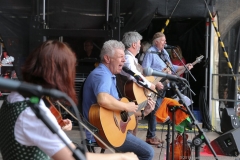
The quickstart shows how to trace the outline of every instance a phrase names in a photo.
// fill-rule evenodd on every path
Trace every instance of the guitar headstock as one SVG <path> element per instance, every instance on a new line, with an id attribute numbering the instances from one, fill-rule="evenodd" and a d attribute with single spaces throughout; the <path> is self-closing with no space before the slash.
<path id="1" fill-rule="evenodd" d="M 204 57 L 202 54 L 201 56 L 197 57 L 196 60 L 197 64 L 198 62 L 199 64 Z"/>

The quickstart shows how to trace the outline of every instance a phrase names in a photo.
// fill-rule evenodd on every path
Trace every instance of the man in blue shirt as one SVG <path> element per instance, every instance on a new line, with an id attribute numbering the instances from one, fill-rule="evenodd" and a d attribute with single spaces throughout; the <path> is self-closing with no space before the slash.
<path id="1" fill-rule="evenodd" d="M 115 74 L 119 74 L 120 73 L 125 62 L 125 54 L 124 52 L 125 48 L 122 43 L 115 40 L 110 40 L 105 42 L 101 51 L 100 57 L 101 61 L 100 65 L 91 72 L 85 81 L 83 88 L 83 101 L 82 106 L 83 110 L 83 114 L 86 119 L 89 120 L 89 110 L 92 105 L 97 103 L 100 107 L 108 110 L 117 111 L 124 111 L 131 112 L 135 114 L 135 116 L 142 116 L 142 112 L 138 111 L 138 106 L 134 102 L 130 102 L 126 103 L 118 100 L 120 99 L 118 93 L 116 86 L 116 78 Z M 140 160 L 152 160 L 154 153 L 154 151 L 152 147 L 137 137 L 136 137 L 130 133 L 126 133 L 126 138 L 122 145 L 115 148 L 117 150 L 123 152 L 133 152 L 137 155 Z M 154 108 L 155 102 L 150 98 L 147 103 L 143 112 L 148 115 Z M 88 131 L 86 134 L 88 140 L 95 141 L 92 135 Z M 114 117 L 105 117 L 111 119 Z M 116 136 L 116 140 L 120 137 Z"/>
<path id="2" fill-rule="evenodd" d="M 170 69 L 167 69 L 169 65 L 175 73 L 183 69 L 185 69 L 184 66 L 182 66 L 172 65 L 169 55 L 165 49 L 164 48 L 164 47 L 166 43 L 166 38 L 164 34 L 160 32 L 158 32 L 154 34 L 153 39 L 152 45 L 147 51 L 145 55 L 144 59 L 142 63 L 142 67 L 145 68 L 151 68 L 154 70 L 161 72 L 165 72 L 169 74 L 171 74 L 172 73 Z M 154 115 L 156 110 L 158 109 L 162 102 L 162 99 L 163 98 L 159 97 L 156 102 L 155 109 L 153 110 L 155 111 L 150 113 L 148 122 L 149 124 L 148 126 L 147 137 L 146 141 L 152 144 L 158 141 L 160 141 L 156 136 L 155 134 L 156 130 L 156 125 L 157 123 L 155 115 Z M 187 64 L 188 69 L 190 69 L 193 67 L 192 64 Z M 152 53 L 154 52 L 158 53 L 157 52 L 161 53 L 160 55 Z"/>

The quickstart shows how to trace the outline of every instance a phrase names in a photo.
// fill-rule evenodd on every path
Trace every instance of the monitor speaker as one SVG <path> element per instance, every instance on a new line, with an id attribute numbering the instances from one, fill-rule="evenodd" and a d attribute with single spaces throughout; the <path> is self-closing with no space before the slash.
<path id="1" fill-rule="evenodd" d="M 233 129 L 239 128 L 240 126 L 239 118 L 237 117 L 235 112 L 233 108 L 224 108 L 222 112 L 221 125 L 220 123 L 221 131 L 224 133 L 229 131 Z"/>
<path id="2" fill-rule="evenodd" d="M 240 137 L 239 139 L 240 132 L 240 128 L 238 128 L 227 132 L 221 135 L 210 143 L 213 148 L 215 151 L 217 155 L 234 156 L 238 156 L 240 151 Z"/>

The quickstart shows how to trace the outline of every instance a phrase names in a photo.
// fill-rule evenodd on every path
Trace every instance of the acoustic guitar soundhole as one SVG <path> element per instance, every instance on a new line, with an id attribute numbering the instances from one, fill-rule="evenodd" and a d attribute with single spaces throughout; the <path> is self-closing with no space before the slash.
<path id="1" fill-rule="evenodd" d="M 128 118 L 128 113 L 126 111 L 122 111 L 120 114 L 121 118 L 123 122 L 127 122 Z"/>

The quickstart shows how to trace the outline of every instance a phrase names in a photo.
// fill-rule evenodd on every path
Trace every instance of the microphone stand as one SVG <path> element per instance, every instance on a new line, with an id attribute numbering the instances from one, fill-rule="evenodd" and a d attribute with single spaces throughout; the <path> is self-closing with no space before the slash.
<path id="1" fill-rule="evenodd" d="M 158 52 L 159 54 L 160 59 L 164 62 L 169 69 L 176 75 L 178 74 L 172 69 L 172 67 L 166 58 L 164 57 L 166 59 L 162 59 L 164 58 L 160 55 L 164 55 L 163 51 L 164 53 L 164 50 L 160 51 L 162 52 Z"/>
<path id="2" fill-rule="evenodd" d="M 194 96 L 196 95 L 191 89 L 189 86 L 188 84 L 187 86 L 187 84 L 183 82 L 184 86 L 185 87 L 182 87 L 180 91 L 181 93 L 187 88 L 191 91 Z M 173 99 L 177 98 L 177 94 L 176 94 L 171 97 Z"/>
<path id="3" fill-rule="evenodd" d="M 191 74 L 191 72 L 186 66 L 183 62 L 182 60 L 176 51 L 173 49 L 174 52 L 180 61 L 183 65 L 185 69 L 191 76 L 194 80 L 195 81 L 196 81 L 195 77 Z"/>
<path id="4" fill-rule="evenodd" d="M 178 87 L 175 82 L 170 82 L 171 86 L 174 90 L 177 95 L 178 95 L 179 99 L 179 103 L 184 105 L 186 108 L 190 117 L 193 121 L 193 124 L 197 127 L 199 134 L 194 138 L 193 139 L 193 143 L 195 146 L 195 158 L 196 160 L 200 159 L 200 147 L 203 142 L 205 142 L 210 149 L 216 160 L 218 160 L 217 156 L 208 139 L 203 131 L 197 123 L 197 121 L 194 116 L 190 109 L 189 108 L 186 104 L 184 100 L 184 98 L 181 93 L 178 89 Z"/>
<path id="5" fill-rule="evenodd" d="M 42 121 L 52 132 L 53 133 L 58 135 L 58 136 L 66 145 L 71 151 L 73 153 L 73 157 L 77 160 L 86 160 L 85 152 L 84 149 L 78 148 L 78 147 L 75 149 L 71 147 L 59 132 L 59 130 L 51 120 L 47 117 L 42 109 L 40 109 L 39 104 L 40 98 L 38 97 L 31 97 L 29 103 L 29 104 L 31 108 L 38 118 L 42 120 Z"/>
<path id="6" fill-rule="evenodd" d="M 168 68 L 170 68 L 170 69 L 175 75 L 179 77 L 179 75 L 177 75 L 177 73 L 173 70 L 172 65 L 171 67 L 169 63 L 166 59 L 164 60 L 161 56 L 163 53 L 161 53 L 165 51 L 162 50 L 163 51 L 157 53 L 161 54 L 161 55 L 159 55 L 160 59 L 165 63 Z M 186 87 L 190 89 L 188 90 L 190 90 L 192 94 L 196 95 L 190 88 L 187 84 L 182 81 L 180 81 L 184 84 L 185 84 Z M 183 66 L 190 72 L 185 65 Z M 178 57 L 179 58 L 180 58 L 175 51 L 174 51 Z M 165 79 L 163 78 L 165 82 L 166 78 Z M 184 64 L 182 61 L 182 60 L 180 61 Z M 192 77 L 195 79 L 193 76 Z"/>

